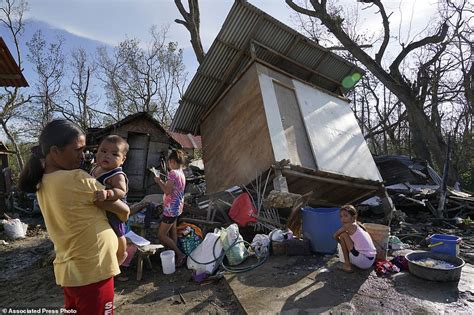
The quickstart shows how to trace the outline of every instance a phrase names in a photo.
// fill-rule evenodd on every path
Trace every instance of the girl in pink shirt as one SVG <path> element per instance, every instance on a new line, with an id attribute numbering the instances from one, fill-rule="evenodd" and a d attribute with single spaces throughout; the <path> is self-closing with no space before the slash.
<path id="1" fill-rule="evenodd" d="M 186 161 L 186 154 L 181 150 L 174 150 L 169 155 L 167 163 L 169 170 L 166 183 L 158 175 L 154 179 L 157 184 L 158 184 L 164 193 L 163 202 L 163 218 L 159 227 L 158 236 L 161 243 L 175 252 L 176 262 L 176 266 L 179 267 L 183 265 L 186 260 L 186 256 L 181 252 L 177 246 L 177 218 L 183 212 L 184 198 L 184 193 L 186 181 L 183 171 L 183 167 Z"/>
<path id="2" fill-rule="evenodd" d="M 340 219 L 343 226 L 334 234 L 334 238 L 340 243 L 344 257 L 344 263 L 342 270 L 349 272 L 353 271 L 351 264 L 359 268 L 363 269 L 367 269 L 371 267 L 375 261 L 376 249 L 370 236 L 362 225 L 357 220 L 357 211 L 355 207 L 351 205 L 343 205 L 340 210 Z"/>

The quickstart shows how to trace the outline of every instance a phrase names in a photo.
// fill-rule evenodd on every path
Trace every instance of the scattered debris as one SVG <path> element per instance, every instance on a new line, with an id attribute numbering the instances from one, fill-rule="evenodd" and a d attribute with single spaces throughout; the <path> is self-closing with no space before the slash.
<path id="1" fill-rule="evenodd" d="M 375 156 L 374 159 L 386 186 L 386 188 L 397 209 L 410 209 L 423 208 L 429 210 L 435 218 L 438 216 L 438 210 L 440 207 L 440 196 L 442 188 L 442 177 L 425 161 L 417 159 L 412 159 L 406 156 Z M 462 217 L 466 217 L 470 214 L 474 213 L 474 197 L 467 193 L 455 189 L 451 187 L 447 187 L 446 192 L 446 199 L 441 207 L 443 216 L 449 218 L 456 216 Z M 377 199 L 372 198 L 361 203 L 362 207 L 369 208 L 377 212 L 378 206 Z"/>
<path id="2" fill-rule="evenodd" d="M 185 304 L 186 304 L 186 301 L 181 293 L 181 292 L 178 291 L 178 293 L 182 303 Z"/>
<path id="3" fill-rule="evenodd" d="M 268 208 L 292 208 L 296 201 L 301 198 L 301 195 L 288 192 L 285 192 L 274 190 L 273 189 L 265 199 L 264 202 L 264 206 Z"/>

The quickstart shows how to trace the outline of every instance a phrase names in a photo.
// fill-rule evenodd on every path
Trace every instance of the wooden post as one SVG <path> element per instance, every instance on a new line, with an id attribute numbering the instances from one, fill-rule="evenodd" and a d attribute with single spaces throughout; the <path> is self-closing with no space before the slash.
<path id="1" fill-rule="evenodd" d="M 450 154 L 451 148 L 451 137 L 452 136 L 448 135 L 448 140 L 446 157 L 443 174 L 442 183 L 440 187 L 440 195 L 437 213 L 438 218 L 443 218 L 444 216 L 447 191 L 447 183 L 449 171 Z"/>

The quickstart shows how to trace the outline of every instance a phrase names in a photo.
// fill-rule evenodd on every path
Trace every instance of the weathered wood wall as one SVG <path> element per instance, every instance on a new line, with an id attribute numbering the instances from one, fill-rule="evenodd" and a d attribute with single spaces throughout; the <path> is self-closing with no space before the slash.
<path id="1" fill-rule="evenodd" d="M 207 117 L 202 121 L 201 130 L 207 187 L 207 193 L 212 193 L 226 189 L 234 185 L 247 184 L 256 177 L 257 173 L 261 173 L 269 169 L 274 161 L 273 152 L 257 75 L 255 63 L 242 76 L 227 92 L 218 102 Z"/>
<path id="2" fill-rule="evenodd" d="M 166 156 L 168 152 L 170 141 L 168 135 L 149 120 L 145 118 L 139 117 L 111 131 L 110 134 L 115 134 L 120 136 L 127 140 L 130 148 L 123 168 L 129 180 L 129 192 L 128 196 L 130 200 L 141 199 L 144 195 L 161 193 L 161 191 L 154 181 L 152 173 L 147 170 L 153 166 L 158 166 L 162 155 Z"/>

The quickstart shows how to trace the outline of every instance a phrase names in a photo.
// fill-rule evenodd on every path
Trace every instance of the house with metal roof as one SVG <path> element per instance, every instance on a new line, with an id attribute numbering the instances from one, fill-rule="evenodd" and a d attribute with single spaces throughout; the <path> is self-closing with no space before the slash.
<path id="1" fill-rule="evenodd" d="M 360 68 L 314 42 L 245 1 L 235 1 L 219 33 L 210 48 L 183 96 L 171 126 L 172 131 L 201 135 L 208 193 L 224 190 L 231 186 L 248 184 L 260 175 L 266 173 L 282 160 L 290 160 L 287 165 L 271 173 L 272 177 L 281 173 L 285 179 L 290 192 L 299 193 L 313 192 L 313 204 L 324 205 L 338 205 L 355 201 L 377 190 L 381 185 L 382 179 L 345 95 L 364 73 Z"/>
<path id="2" fill-rule="evenodd" d="M 0 86 L 7 87 L 27 87 L 28 84 L 15 60 L 12 55 L 2 37 L 0 37 Z"/>
<path id="3" fill-rule="evenodd" d="M 128 116 L 121 120 L 115 123 L 102 128 L 97 128 L 89 129 L 87 133 L 87 149 L 94 152 L 104 137 L 111 135 L 118 135 L 127 140 L 129 147 L 127 158 L 123 166 L 123 170 L 128 175 L 129 185 L 128 200 L 139 200 L 146 195 L 160 193 L 161 191 L 154 181 L 154 175 L 148 170 L 152 167 L 158 168 L 161 167 L 168 155 L 169 150 L 173 148 L 181 148 L 180 144 L 172 138 L 165 128 L 147 112 L 140 112 Z"/>

